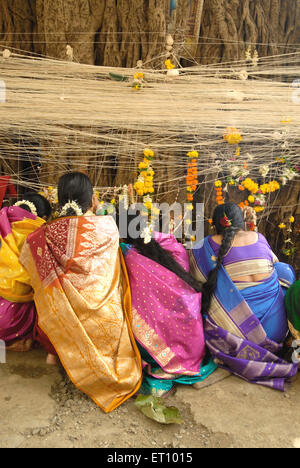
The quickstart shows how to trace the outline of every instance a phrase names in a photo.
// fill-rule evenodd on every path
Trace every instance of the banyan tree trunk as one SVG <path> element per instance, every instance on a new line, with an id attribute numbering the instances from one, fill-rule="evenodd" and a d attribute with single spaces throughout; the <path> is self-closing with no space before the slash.
<path id="1" fill-rule="evenodd" d="M 165 41 L 169 19 L 169 0 L 15 0 L 1 0 L 0 7 L 0 44 L 16 49 L 28 51 L 61 59 L 66 59 L 66 45 L 73 47 L 74 60 L 82 63 L 123 67 L 135 67 L 138 60 L 142 60 L 149 68 L 164 63 Z M 178 26 L 181 30 L 186 28 L 189 16 L 189 0 L 178 0 L 177 12 Z"/>
<path id="2" fill-rule="evenodd" d="M 214 62 L 223 62 L 245 58 L 245 50 L 250 46 L 255 49 L 258 42 L 257 49 L 260 56 L 278 55 L 294 51 L 297 45 L 293 49 L 293 44 L 298 44 L 300 40 L 300 5 L 298 0 L 204 0 L 204 4 L 199 43 L 196 59 L 199 63 L 206 64 Z"/>
<path id="3" fill-rule="evenodd" d="M 166 33 L 171 21 L 169 7 L 171 0 L 0 0 L 0 44 L 13 48 L 65 59 L 68 44 L 74 49 L 74 60 L 90 64 L 114 66 L 135 67 L 138 60 L 142 60 L 149 68 L 162 62 Z M 243 59 L 246 47 L 260 43 L 257 47 L 260 56 L 283 54 L 294 49 L 300 41 L 300 5 L 298 0 L 177 0 L 176 19 L 172 27 L 180 42 L 186 35 L 186 45 L 177 51 L 193 50 L 197 61 L 204 64 L 215 62 Z M 188 40 L 194 46 L 198 39 L 192 35 L 199 29 L 201 23 L 199 48 L 189 47 Z"/>

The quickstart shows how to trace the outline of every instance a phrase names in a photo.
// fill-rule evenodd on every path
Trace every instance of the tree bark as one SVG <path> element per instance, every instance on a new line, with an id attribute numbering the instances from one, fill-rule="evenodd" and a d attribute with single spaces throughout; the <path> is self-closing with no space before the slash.
<path id="1" fill-rule="evenodd" d="M 0 4 L 0 44 L 17 49 L 51 56 L 62 59 L 66 59 L 66 48 L 68 44 L 73 48 L 75 61 L 91 64 L 114 66 L 135 67 L 138 60 L 143 60 L 150 68 L 163 63 L 162 58 L 169 21 L 169 0 L 55 0 L 2 0 Z M 177 38 L 181 43 L 185 35 L 189 35 L 191 23 L 199 24 L 199 18 L 191 18 L 195 11 L 202 17 L 199 44 L 196 55 L 196 60 L 203 64 L 243 59 L 245 52 L 249 45 L 257 48 L 260 56 L 283 54 L 294 50 L 293 45 L 300 43 L 300 6 L 298 0 L 203 0 L 194 0 L 194 5 L 188 0 L 177 0 L 175 29 Z M 193 43 L 198 39 L 190 38 Z"/>
<path id="2" fill-rule="evenodd" d="M 294 51 L 293 45 L 300 42 L 300 6 L 298 0 L 205 0 L 204 5 L 199 44 L 196 60 L 200 63 L 205 64 L 216 62 L 224 62 L 244 59 L 246 49 L 251 46 L 253 52 L 256 47 L 260 56 L 272 56 Z"/>
<path id="3" fill-rule="evenodd" d="M 74 60 L 82 63 L 123 67 L 135 67 L 138 60 L 143 60 L 147 66 L 152 67 L 163 63 L 162 55 L 165 49 L 165 41 L 169 9 L 169 0 L 56 0 L 3 0 L 0 4 L 0 44 L 9 47 L 61 59 L 66 59 L 66 45 L 73 47 Z M 179 4 L 179 17 L 184 17 L 185 10 L 185 4 Z M 160 57 L 159 61 L 155 61 L 156 57 Z"/>

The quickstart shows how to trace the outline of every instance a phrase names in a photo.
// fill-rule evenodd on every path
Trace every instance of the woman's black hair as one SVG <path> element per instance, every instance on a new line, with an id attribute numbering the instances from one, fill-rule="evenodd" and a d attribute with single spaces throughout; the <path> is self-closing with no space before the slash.
<path id="1" fill-rule="evenodd" d="M 50 217 L 52 210 L 51 206 L 48 200 L 43 196 L 35 192 L 24 193 L 23 199 L 24 201 L 28 201 L 34 204 L 35 208 L 36 208 L 38 217 L 47 219 Z M 21 208 L 29 212 L 31 212 L 30 208 L 26 205 L 20 205 L 20 209 Z"/>
<path id="2" fill-rule="evenodd" d="M 191 274 L 185 271 L 183 267 L 180 266 L 171 253 L 162 248 L 160 244 L 152 238 L 149 243 L 145 244 L 144 240 L 140 237 L 136 238 L 138 239 L 131 238 L 128 233 L 128 237 L 123 239 L 125 243 L 127 243 L 131 245 L 137 250 L 139 254 L 150 259 L 164 267 L 175 274 L 193 288 L 197 292 L 202 292 L 202 284 L 195 279 Z M 128 215 L 128 226 L 136 216 Z"/>
<path id="3" fill-rule="evenodd" d="M 204 313 L 208 312 L 211 304 L 212 297 L 217 286 L 218 273 L 223 263 L 224 258 L 229 251 L 233 243 L 236 234 L 240 231 L 245 229 L 245 224 L 242 211 L 238 205 L 232 203 L 228 203 L 223 205 L 219 205 L 215 210 L 213 217 L 213 223 L 218 234 L 223 236 L 222 243 L 218 254 L 216 267 L 210 272 L 207 281 L 203 286 L 202 311 Z M 228 227 L 222 226 L 222 221 L 226 216 L 232 225 Z"/>
<path id="4" fill-rule="evenodd" d="M 72 172 L 66 174 L 60 178 L 58 185 L 58 198 L 59 204 L 61 208 L 65 205 L 70 202 L 76 202 L 81 209 L 84 215 L 88 211 L 92 204 L 93 190 L 93 186 L 88 176 L 80 172 Z M 71 208 L 67 211 L 66 216 L 76 216 L 76 212 Z"/>

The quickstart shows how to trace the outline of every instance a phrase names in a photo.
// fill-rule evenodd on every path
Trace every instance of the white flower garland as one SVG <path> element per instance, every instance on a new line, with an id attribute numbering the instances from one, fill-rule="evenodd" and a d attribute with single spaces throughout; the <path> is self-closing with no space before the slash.
<path id="1" fill-rule="evenodd" d="M 30 210 L 33 215 L 38 216 L 37 210 L 35 206 L 32 202 L 26 200 L 22 200 L 14 204 L 14 206 L 19 207 L 23 205 L 28 206 Z"/>
<path id="2" fill-rule="evenodd" d="M 62 217 L 67 216 L 67 213 L 69 209 L 71 209 L 75 212 L 76 216 L 83 216 L 83 212 L 82 210 L 76 202 L 74 201 L 70 202 L 69 200 L 69 202 L 65 204 L 60 212 L 60 215 L 58 216 Z"/>

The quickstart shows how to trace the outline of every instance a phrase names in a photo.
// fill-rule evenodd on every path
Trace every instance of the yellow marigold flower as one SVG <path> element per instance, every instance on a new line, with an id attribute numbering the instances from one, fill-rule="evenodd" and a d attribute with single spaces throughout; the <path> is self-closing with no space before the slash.
<path id="1" fill-rule="evenodd" d="M 149 210 L 151 210 L 152 207 L 152 203 L 149 201 L 148 200 L 145 204 L 144 202 L 144 206 Z"/>
<path id="2" fill-rule="evenodd" d="M 165 61 L 165 65 L 168 70 L 174 69 L 175 67 L 176 66 L 172 64 L 170 59 L 169 59 Z"/>
<path id="3" fill-rule="evenodd" d="M 194 159 L 194 158 L 198 158 L 199 154 L 197 151 L 190 151 L 192 152 L 188 152 L 187 155 L 188 157 Z"/>
<path id="4" fill-rule="evenodd" d="M 138 190 L 142 190 L 144 187 L 144 183 L 139 181 L 134 184 L 134 189 L 140 191 Z"/>
<path id="5" fill-rule="evenodd" d="M 254 210 L 258 213 L 259 213 L 265 210 L 265 207 L 257 206 L 258 207 L 254 207 Z"/>
<path id="6" fill-rule="evenodd" d="M 291 224 L 295 222 L 295 219 L 292 215 L 289 219 L 289 221 Z"/>
<path id="7" fill-rule="evenodd" d="M 140 79 L 144 79 L 144 74 L 140 72 L 139 73 L 135 73 L 134 76 L 134 78 L 135 80 Z"/>
<path id="8" fill-rule="evenodd" d="M 146 158 L 149 157 L 153 158 L 154 156 L 154 151 L 153 151 L 150 149 L 146 148 L 144 151 L 144 155 Z"/>
<path id="9" fill-rule="evenodd" d="M 259 188 L 258 184 L 254 182 L 254 181 L 249 178 L 246 178 L 242 183 L 243 186 L 253 194 L 256 194 L 258 192 Z"/>
<path id="10" fill-rule="evenodd" d="M 248 201 L 251 203 L 254 203 L 255 199 L 253 195 L 251 195 L 248 197 Z"/>
<path id="11" fill-rule="evenodd" d="M 241 135 L 236 128 L 232 127 L 228 127 L 226 130 L 226 132 L 223 136 L 224 139 L 231 145 L 239 144 L 243 139 Z"/>
<path id="12" fill-rule="evenodd" d="M 281 223 L 281 224 L 277 226 L 281 229 L 285 229 L 286 227 L 287 226 L 283 223 Z"/>
<path id="13" fill-rule="evenodd" d="M 222 187 L 222 182 L 219 180 L 215 182 L 215 187 L 217 187 L 215 188 Z"/>
<path id="14" fill-rule="evenodd" d="M 112 199 L 111 202 L 112 205 L 116 205 L 116 199 Z"/>
<path id="15" fill-rule="evenodd" d="M 142 170 L 147 170 L 149 166 L 149 162 L 141 162 L 139 165 L 139 169 Z"/>

